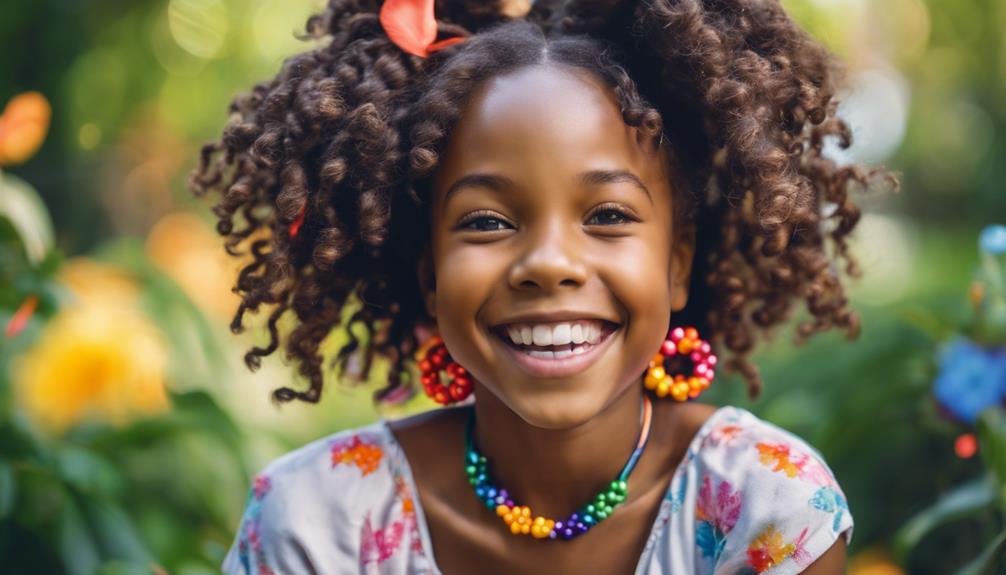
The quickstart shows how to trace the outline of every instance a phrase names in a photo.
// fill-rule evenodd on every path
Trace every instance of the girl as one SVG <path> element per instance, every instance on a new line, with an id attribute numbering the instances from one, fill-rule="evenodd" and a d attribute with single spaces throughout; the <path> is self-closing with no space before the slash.
<path id="1" fill-rule="evenodd" d="M 236 280 L 243 301 L 231 327 L 239 332 L 245 312 L 274 304 L 268 320 L 271 343 L 245 355 L 250 368 L 279 347 L 278 320 L 291 310 L 298 320 L 285 344 L 310 386 L 275 390 L 275 400 L 318 402 L 323 385 L 321 343 L 339 325 L 351 335 L 335 358 L 343 370 L 366 376 L 375 357 L 390 360 L 391 375 L 376 399 L 398 403 L 420 388 L 446 408 L 397 421 L 383 421 L 321 439 L 274 461 L 255 480 L 236 540 L 222 567 L 229 573 L 842 573 L 853 522 L 840 487 L 819 454 L 800 439 L 740 408 L 708 406 L 694 401 L 722 368 L 742 374 L 755 397 L 762 382 L 747 357 L 757 337 L 786 319 L 795 302 L 805 302 L 812 319 L 798 326 L 801 338 L 834 327 L 855 335 L 859 322 L 847 304 L 837 264 L 856 274 L 845 240 L 860 216 L 846 191 L 878 174 L 855 166 L 838 166 L 821 154 L 828 137 L 847 147 L 850 131 L 834 114 L 835 68 L 827 53 L 794 25 L 774 0 L 653 0 L 590 2 L 540 0 L 524 15 L 514 2 L 455 0 L 335 0 L 306 26 L 320 46 L 287 61 L 278 77 L 235 99 L 222 141 L 207 146 L 192 181 L 195 192 L 222 191 L 215 211 L 229 251 L 248 243 L 252 259 Z M 714 348 L 732 354 L 719 366 Z"/>

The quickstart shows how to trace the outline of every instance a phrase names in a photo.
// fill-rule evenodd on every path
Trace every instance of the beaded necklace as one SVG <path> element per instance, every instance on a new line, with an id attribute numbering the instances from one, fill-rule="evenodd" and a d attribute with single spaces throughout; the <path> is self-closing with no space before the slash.
<path id="1" fill-rule="evenodd" d="M 647 443 L 651 423 L 652 407 L 648 395 L 644 393 L 641 410 L 641 430 L 635 447 L 616 479 L 594 497 L 591 501 L 563 520 L 555 520 L 539 516 L 533 516 L 529 507 L 517 505 L 504 488 L 497 488 L 492 482 L 486 457 L 477 450 L 474 440 L 475 410 L 471 411 L 466 430 L 465 471 L 477 497 L 491 510 L 506 523 L 512 533 L 516 535 L 531 535 L 537 539 L 558 539 L 569 540 L 585 533 L 596 524 L 610 516 L 616 508 L 624 502 L 628 494 L 627 480 Z"/>

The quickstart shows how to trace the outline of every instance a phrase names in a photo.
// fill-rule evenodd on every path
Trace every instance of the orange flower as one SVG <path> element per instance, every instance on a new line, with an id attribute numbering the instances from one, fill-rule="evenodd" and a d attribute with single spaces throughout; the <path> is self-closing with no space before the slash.
<path id="1" fill-rule="evenodd" d="M 766 466 L 774 466 L 773 471 L 785 473 L 788 477 L 793 478 L 799 474 L 802 468 L 802 462 L 795 462 L 791 460 L 791 452 L 789 446 L 784 444 L 777 444 L 761 442 L 756 445 L 760 455 L 760 462 Z"/>
<path id="2" fill-rule="evenodd" d="M 51 116 L 51 106 L 40 92 L 25 92 L 10 100 L 0 118 L 0 166 L 14 165 L 22 163 L 34 155 L 45 139 L 48 129 Z"/>
<path id="3" fill-rule="evenodd" d="M 358 435 L 354 435 L 347 441 L 334 442 L 330 447 L 331 451 L 331 460 L 333 467 L 339 464 L 349 464 L 354 465 L 361 471 L 364 476 L 376 471 L 383 456 L 383 452 L 380 447 L 372 443 L 362 441 Z"/>
<path id="4" fill-rule="evenodd" d="M 761 573 L 780 563 L 792 554 L 796 548 L 792 543 L 788 544 L 784 543 L 782 534 L 773 527 L 769 526 L 757 536 L 748 549 L 748 559 L 750 566 L 754 568 L 756 572 Z"/>

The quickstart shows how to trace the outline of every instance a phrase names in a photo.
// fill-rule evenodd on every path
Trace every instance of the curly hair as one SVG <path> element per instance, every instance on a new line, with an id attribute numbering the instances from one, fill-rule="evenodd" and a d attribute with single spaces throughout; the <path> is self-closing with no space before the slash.
<path id="1" fill-rule="evenodd" d="M 672 173 L 684 182 L 678 217 L 694 222 L 697 242 L 688 304 L 672 318 L 675 324 L 693 324 L 731 353 L 725 369 L 742 374 L 755 398 L 762 382 L 749 357 L 757 338 L 788 319 L 796 302 L 804 301 L 810 317 L 797 325 L 797 341 L 835 327 L 855 338 L 861 324 L 848 302 L 840 275 L 860 273 L 846 241 L 861 216 L 849 193 L 880 178 L 897 184 L 883 169 L 837 164 L 821 153 L 829 137 L 845 148 L 851 144 L 851 130 L 836 115 L 835 93 L 842 73 L 832 56 L 794 23 L 775 0 L 538 0 L 524 19 L 511 19 L 500 0 L 437 0 L 439 34 L 469 38 L 426 59 L 407 54 L 389 40 L 378 22 L 379 0 L 331 0 L 326 10 L 307 21 L 307 37 L 322 41 L 322 46 L 287 59 L 277 76 L 231 102 L 230 119 L 219 141 L 205 145 L 189 185 L 198 196 L 218 190 L 217 227 L 230 254 L 251 258 L 238 275 L 234 290 L 243 298 L 230 327 L 240 333 L 245 314 L 272 305 L 268 318 L 269 344 L 248 350 L 244 360 L 251 370 L 280 347 L 279 319 L 291 311 L 297 320 L 285 340 L 285 352 L 309 383 L 304 391 L 284 386 L 273 392 L 274 401 L 319 401 L 323 385 L 321 342 L 338 328 L 348 337 L 333 359 L 343 372 L 354 357 L 364 378 L 377 357 L 391 361 L 390 376 L 375 398 L 387 401 L 406 396 L 414 389 L 409 363 L 417 345 L 416 327 L 436 325 L 423 307 L 415 264 L 429 234 L 425 208 L 430 177 L 438 166 L 450 133 L 471 94 L 484 80 L 519 68 L 550 62 L 588 70 L 612 89 L 627 124 L 669 143 Z"/>

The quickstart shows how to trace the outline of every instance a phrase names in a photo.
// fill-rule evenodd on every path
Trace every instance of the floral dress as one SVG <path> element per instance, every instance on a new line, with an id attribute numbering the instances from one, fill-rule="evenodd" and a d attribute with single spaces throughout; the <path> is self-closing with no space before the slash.
<path id="1" fill-rule="evenodd" d="M 820 454 L 798 437 L 738 407 L 720 407 L 697 432 L 671 480 L 635 570 L 636 575 L 707 574 L 717 575 L 790 574 L 802 572 L 842 536 L 851 541 L 853 522 L 844 494 Z M 411 469 L 386 420 L 339 433 L 309 444 L 273 461 L 255 478 L 236 538 L 222 565 L 224 573 L 252 575 L 315 573 L 322 574 L 439 574 Z"/>

